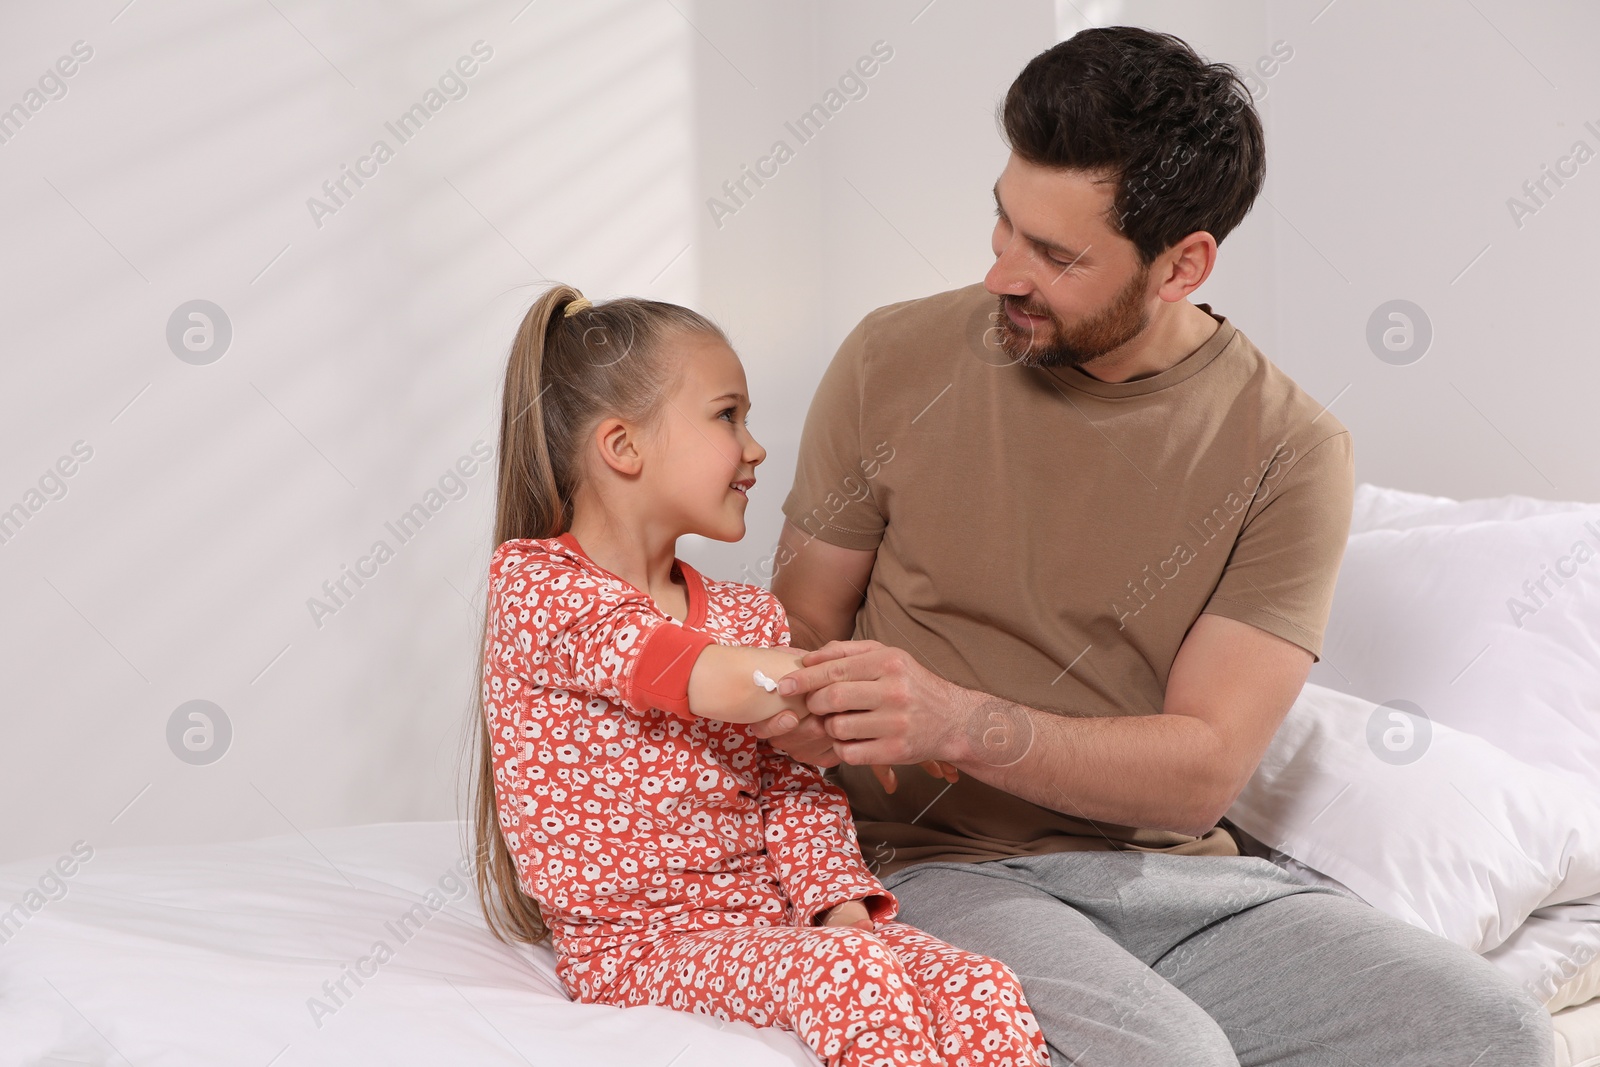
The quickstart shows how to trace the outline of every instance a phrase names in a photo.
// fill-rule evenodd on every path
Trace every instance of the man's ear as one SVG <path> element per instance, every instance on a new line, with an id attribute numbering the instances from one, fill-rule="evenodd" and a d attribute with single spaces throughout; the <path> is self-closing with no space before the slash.
<path id="1" fill-rule="evenodd" d="M 623 420 L 614 417 L 602 420 L 595 430 L 594 439 L 601 458 L 610 468 L 625 476 L 635 476 L 640 472 L 643 460 L 637 428 Z"/>
<path id="2" fill-rule="evenodd" d="M 1158 293 L 1164 300 L 1173 301 L 1182 299 L 1199 287 L 1208 277 L 1215 265 L 1218 253 L 1215 238 L 1207 231 L 1196 231 L 1178 241 L 1162 258 L 1166 263 Z"/>

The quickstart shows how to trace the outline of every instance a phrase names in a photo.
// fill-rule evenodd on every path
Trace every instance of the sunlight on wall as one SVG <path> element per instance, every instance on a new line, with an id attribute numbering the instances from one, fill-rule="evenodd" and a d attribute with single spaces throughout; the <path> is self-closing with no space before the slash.
<path id="1" fill-rule="evenodd" d="M 41 71 L 84 41 L 64 94 L 0 131 L 7 242 L 0 258 L 8 334 L 0 507 L 22 506 L 0 533 L 0 594 L 6 602 L 5 674 L 16 723 L 0 761 L 0 793 L 16 819 L 0 841 L 0 859 L 45 852 L 78 837 L 95 844 L 235 838 L 372 820 L 455 817 L 459 754 L 473 685 L 490 528 L 499 382 L 515 323 L 548 278 L 572 282 L 598 299 L 628 293 L 695 303 L 688 51 L 695 30 L 669 5 L 632 0 L 572 7 L 502 3 L 327 6 L 305 2 L 223 9 L 190 0 L 88 15 L 59 8 L 32 8 L 0 45 L 8 71 Z"/>

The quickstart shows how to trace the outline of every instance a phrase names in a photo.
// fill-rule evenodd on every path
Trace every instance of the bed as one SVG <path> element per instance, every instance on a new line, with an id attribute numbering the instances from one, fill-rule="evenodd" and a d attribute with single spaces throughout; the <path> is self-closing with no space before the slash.
<path id="1" fill-rule="evenodd" d="M 1600 505 L 1503 498 L 1460 502 L 1362 485 L 1321 662 L 1228 819 L 1286 870 L 1309 881 L 1332 881 L 1379 908 L 1480 951 L 1552 1010 L 1557 1035 L 1554 1067 L 1600 1067 L 1600 679 L 1600 550 L 1574 564 L 1573 545 L 1588 536 L 1600 547 Z M 365 1063 L 612 1064 L 648 1067 L 814 1065 L 820 1061 L 790 1032 L 659 1009 L 572 1004 L 560 989 L 549 948 L 503 945 L 485 929 L 468 873 L 466 827 L 452 821 L 340 827 L 240 843 L 98 849 L 83 841 L 64 852 L 0 866 L 0 946 L 0 1066 L 239 1063 L 267 1067 Z M 1525 613 L 1501 606 L 1543 563 L 1570 575 Z"/>
<path id="2" fill-rule="evenodd" d="M 620 1009 L 571 1003 L 559 989 L 549 949 L 506 946 L 488 934 L 462 872 L 465 827 L 454 821 L 330 829 L 233 844 L 95 850 L 26 921 L 9 925 L 0 955 L 0 1059 L 7 1067 L 240 1063 L 276 1067 L 369 1063 L 506 1065 L 549 1064 L 781 1067 L 819 1062 L 792 1033 L 653 1008 Z M 1600 1000 L 1557 1013 L 1558 1067 L 1600 1064 Z M 60 857 L 0 867 L 0 899 L 19 900 Z"/>
<path id="3" fill-rule="evenodd" d="M 360 826 L 227 844 L 94 850 L 25 921 L 8 926 L 0 953 L 0 1060 L 7 1066 L 234 1063 L 278 1067 L 372 1063 L 509 1065 L 554 1064 L 790 1067 L 820 1063 L 793 1034 L 657 1008 L 622 1009 L 572 1003 L 559 988 L 549 948 L 507 947 L 486 930 L 465 870 L 465 826 L 454 821 Z M 20 900 L 60 857 L 0 867 L 0 900 Z"/>

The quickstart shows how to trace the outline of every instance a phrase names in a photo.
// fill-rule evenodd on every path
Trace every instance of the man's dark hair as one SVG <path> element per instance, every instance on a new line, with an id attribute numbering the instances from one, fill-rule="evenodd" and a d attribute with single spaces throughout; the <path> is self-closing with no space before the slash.
<path id="1" fill-rule="evenodd" d="M 1012 84 L 1002 106 L 1004 136 L 1015 154 L 1033 165 L 1110 174 L 1118 184 L 1108 223 L 1135 244 L 1144 267 L 1183 236 L 1198 230 L 1209 231 L 1219 244 L 1248 213 L 1265 180 L 1264 133 L 1249 91 L 1232 66 L 1205 62 L 1179 37 L 1132 26 L 1088 28 L 1033 58 Z"/>

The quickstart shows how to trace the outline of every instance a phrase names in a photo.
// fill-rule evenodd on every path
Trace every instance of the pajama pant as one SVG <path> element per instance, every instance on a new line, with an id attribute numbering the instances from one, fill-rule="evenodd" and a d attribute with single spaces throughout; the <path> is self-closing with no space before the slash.
<path id="1" fill-rule="evenodd" d="M 898 916 L 950 942 L 1006 961 L 1017 973 L 1058 1064 L 1079 1067 L 1546 1067 L 1553 1061 L 1550 1013 L 1487 960 L 1451 942 L 1334 891 L 1303 885 L 1267 859 L 1107 852 L 1062 852 L 976 862 L 913 863 L 881 879 L 901 904 Z"/>
<path id="2" fill-rule="evenodd" d="M 873 1067 L 902 1064 L 947 1065 L 965 1067 L 1050 1067 L 1043 1035 L 1024 1001 L 1018 979 L 1003 963 L 951 946 L 907 924 L 887 920 L 871 931 L 847 927 L 747 927 L 673 933 L 591 956 L 584 961 L 594 1001 L 621 1006 L 654 1005 L 795 1031 L 829 1067 Z"/>

